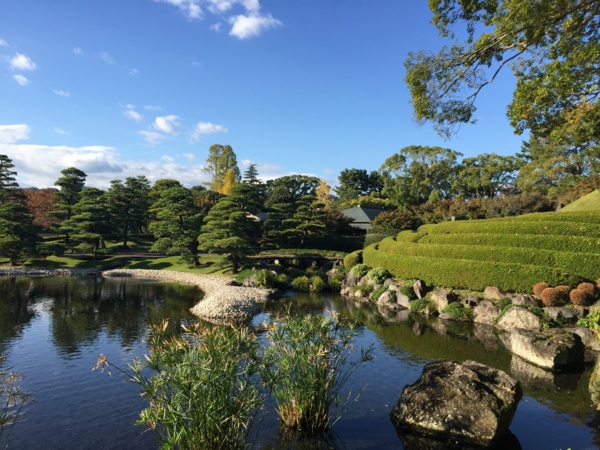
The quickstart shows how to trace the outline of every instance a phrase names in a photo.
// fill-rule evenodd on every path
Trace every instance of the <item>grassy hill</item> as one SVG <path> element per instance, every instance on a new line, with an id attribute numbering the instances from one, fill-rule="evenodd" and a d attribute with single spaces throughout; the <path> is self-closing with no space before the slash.
<path id="1" fill-rule="evenodd" d="M 586 195 L 571 203 L 562 209 L 561 212 L 586 211 L 592 210 L 599 211 L 600 209 L 600 190 L 594 190 L 594 191 Z"/>
<path id="2" fill-rule="evenodd" d="M 600 211 L 587 211 L 538 213 L 509 218 L 450 222 L 424 225 L 417 232 L 407 231 L 399 233 L 395 238 L 387 238 L 363 251 L 363 262 L 373 267 L 385 267 L 396 276 L 407 279 L 418 278 L 434 285 L 476 290 L 482 290 L 487 286 L 496 286 L 507 291 L 530 292 L 535 283 L 542 281 L 554 286 L 562 284 L 573 286 L 585 280 L 595 280 L 600 277 Z"/>

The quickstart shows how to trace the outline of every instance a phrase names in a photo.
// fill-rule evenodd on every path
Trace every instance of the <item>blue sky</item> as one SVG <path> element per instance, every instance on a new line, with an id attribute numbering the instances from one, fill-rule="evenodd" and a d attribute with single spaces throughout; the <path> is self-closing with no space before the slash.
<path id="1" fill-rule="evenodd" d="M 505 74 L 479 97 L 476 125 L 464 125 L 451 141 L 443 141 L 429 125 L 418 126 L 413 118 L 402 65 L 409 51 L 425 50 L 436 52 L 443 42 L 437 36 L 426 1 L 388 0 L 55 0 L 0 1 L 0 152 L 13 159 L 21 186 L 51 187 L 63 168 L 74 166 L 88 173 L 87 185 L 106 188 L 112 180 L 145 174 L 153 182 L 161 178 L 176 178 L 189 187 L 208 180 L 202 169 L 212 144 L 232 145 L 242 172 L 250 162 L 257 164 L 260 178 L 267 180 L 290 174 L 310 174 L 335 185 L 340 171 L 347 168 L 377 170 L 386 159 L 407 145 L 436 145 L 454 149 L 468 157 L 483 153 L 513 154 L 519 151 L 523 137 L 514 135 L 504 114 L 514 85 L 511 74 Z"/>

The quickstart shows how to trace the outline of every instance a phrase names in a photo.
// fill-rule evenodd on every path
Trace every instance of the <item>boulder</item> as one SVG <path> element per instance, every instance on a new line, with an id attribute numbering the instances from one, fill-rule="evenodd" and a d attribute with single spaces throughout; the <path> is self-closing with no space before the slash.
<path id="1" fill-rule="evenodd" d="M 527 309 L 514 305 L 513 304 L 497 322 L 496 325 L 499 329 L 506 330 L 520 329 L 531 330 L 540 330 L 542 325 L 539 317 Z"/>
<path id="2" fill-rule="evenodd" d="M 441 313 L 450 303 L 458 301 L 452 290 L 448 289 L 439 289 L 434 291 L 431 295 L 431 299 L 435 305 L 438 313 Z"/>
<path id="3" fill-rule="evenodd" d="M 500 307 L 493 302 L 489 300 L 482 300 L 473 310 L 473 321 L 476 323 L 488 325 L 493 325 L 495 320 L 497 316 L 500 311 Z"/>
<path id="4" fill-rule="evenodd" d="M 478 305 L 482 300 L 478 295 L 474 294 L 467 294 L 461 297 L 461 302 L 467 306 L 474 307 Z"/>
<path id="5" fill-rule="evenodd" d="M 418 299 L 424 298 L 426 294 L 426 286 L 423 280 L 417 280 L 413 285 L 413 289 Z"/>
<path id="6" fill-rule="evenodd" d="M 571 326 L 573 327 L 562 327 L 563 330 L 577 334 L 581 338 L 584 345 L 586 349 L 585 356 L 585 363 L 594 363 L 598 354 L 600 354 L 600 341 L 596 333 L 589 328 L 585 327 Z"/>
<path id="7" fill-rule="evenodd" d="M 548 329 L 538 332 L 527 330 L 517 329 L 510 332 L 508 338 L 508 347 L 511 352 L 521 357 L 526 361 L 539 367 L 551 370 L 566 372 L 572 372 L 580 370 L 583 365 L 585 348 L 580 337 L 577 334 L 559 329 Z"/>
<path id="8" fill-rule="evenodd" d="M 535 306 L 540 307 L 542 306 L 542 302 L 530 295 L 526 294 L 511 294 L 507 297 L 509 297 L 514 305 L 523 306 L 525 307 L 530 306 Z"/>
<path id="9" fill-rule="evenodd" d="M 577 322 L 581 318 L 584 316 L 584 308 L 562 307 L 546 307 L 545 310 L 546 313 L 551 319 L 560 323 L 568 323 L 572 324 Z"/>
<path id="10" fill-rule="evenodd" d="M 406 386 L 391 413 L 391 419 L 400 434 L 404 432 L 428 435 L 449 442 L 464 442 L 487 445 L 496 441 L 507 433 L 518 403 L 523 394 L 519 383 L 504 372 L 473 361 L 466 361 L 462 364 L 455 361 L 437 360 L 426 365 L 416 383 Z"/>
<path id="11" fill-rule="evenodd" d="M 397 291 L 396 296 L 396 301 L 398 305 L 404 308 L 409 308 L 410 301 L 409 297 Z"/>
<path id="12" fill-rule="evenodd" d="M 596 361 L 592 373 L 590 377 L 589 386 L 589 392 L 593 403 L 599 411 L 600 409 L 600 359 L 596 359 Z"/>
<path id="13" fill-rule="evenodd" d="M 496 287 L 491 287 L 489 286 L 485 288 L 484 293 L 484 297 L 485 299 L 494 300 L 499 300 L 506 297 L 506 296 L 500 289 Z"/>
<path id="14" fill-rule="evenodd" d="M 548 392 L 573 391 L 577 389 L 578 382 L 581 378 L 581 374 L 572 374 L 549 371 L 529 363 L 518 356 L 513 354 L 511 360 L 510 371 L 512 376 L 514 377 L 525 386 L 536 389 L 541 389 Z"/>

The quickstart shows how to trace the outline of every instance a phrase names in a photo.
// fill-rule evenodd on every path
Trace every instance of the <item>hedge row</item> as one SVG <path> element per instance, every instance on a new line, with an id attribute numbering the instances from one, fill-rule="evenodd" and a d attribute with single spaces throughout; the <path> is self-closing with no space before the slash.
<path id="1" fill-rule="evenodd" d="M 403 239 L 403 242 L 417 242 L 420 244 L 437 244 L 466 245 L 479 246 L 477 245 L 504 247 L 518 247 L 563 252 L 600 253 L 600 237 L 595 238 L 583 236 L 532 235 L 518 234 L 498 234 L 490 233 L 488 234 L 480 233 L 466 234 L 441 234 L 421 235 L 413 240 Z"/>
<path id="2" fill-rule="evenodd" d="M 428 257 L 448 260 L 448 264 L 453 264 L 454 259 L 465 260 L 474 260 L 487 263 L 511 263 L 536 266 L 549 267 L 569 273 L 573 273 L 590 280 L 596 280 L 600 274 L 600 253 L 561 252 L 531 248 L 493 246 L 489 245 L 466 245 L 430 244 L 403 242 L 396 241 L 391 238 L 387 238 L 378 245 L 379 251 L 394 255 Z"/>
<path id="3" fill-rule="evenodd" d="M 512 217 L 512 220 L 519 221 L 537 221 L 541 222 L 550 221 L 554 221 L 578 223 L 583 223 L 596 224 L 600 222 L 600 211 L 566 211 L 564 212 L 561 211 L 557 212 L 550 212 L 526 214 L 519 216 Z"/>
<path id="4" fill-rule="evenodd" d="M 458 289 L 484 290 L 488 286 L 496 286 L 504 291 L 530 292 L 535 283 L 542 281 L 554 286 L 564 284 L 570 286 L 575 286 L 584 280 L 579 276 L 548 267 L 537 266 L 513 263 L 485 262 L 474 260 L 454 259 L 397 255 L 378 250 L 376 245 L 372 245 L 363 251 L 363 263 L 373 267 L 384 267 L 395 276 L 406 279 L 417 278 L 435 286 L 443 286 Z"/>
<path id="5" fill-rule="evenodd" d="M 556 221 L 531 221 L 521 220 L 517 221 L 512 218 L 506 218 L 502 219 L 493 219 L 466 221 L 445 222 L 437 224 L 422 225 L 417 232 L 429 234 L 467 234 L 482 233 L 507 234 L 522 234 L 580 236 L 596 237 L 600 236 L 600 222 L 594 224 Z"/>

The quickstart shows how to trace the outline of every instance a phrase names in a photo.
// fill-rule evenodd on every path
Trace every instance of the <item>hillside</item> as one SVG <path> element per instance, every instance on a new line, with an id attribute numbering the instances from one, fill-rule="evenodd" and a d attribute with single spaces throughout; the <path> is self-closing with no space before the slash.
<path id="1" fill-rule="evenodd" d="M 582 197 L 566 206 L 562 208 L 561 212 L 586 211 L 600 211 L 600 190 L 597 189 Z"/>
<path id="2" fill-rule="evenodd" d="M 385 267 L 396 276 L 407 279 L 419 278 L 433 285 L 465 289 L 482 290 L 487 286 L 496 286 L 507 291 L 530 292 L 535 283 L 544 281 L 551 285 L 564 284 L 574 286 L 584 280 L 596 280 L 600 275 L 600 211 L 538 213 L 509 218 L 447 222 L 421 226 L 417 232 L 405 231 L 366 248 L 363 253 L 364 263 L 374 267 Z"/>

